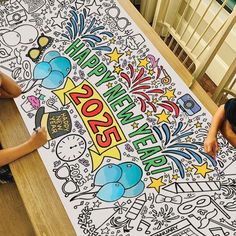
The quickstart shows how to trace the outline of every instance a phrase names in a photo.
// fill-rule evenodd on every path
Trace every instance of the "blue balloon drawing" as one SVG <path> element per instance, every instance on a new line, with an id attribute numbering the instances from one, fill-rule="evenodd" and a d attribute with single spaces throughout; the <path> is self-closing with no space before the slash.
<path id="1" fill-rule="evenodd" d="M 94 187 L 90 190 L 76 195 L 72 197 L 70 201 L 79 200 L 77 199 L 83 200 L 81 199 L 87 200 L 92 199 L 96 197 L 103 201 L 108 202 L 113 202 L 118 200 L 123 197 L 131 198 L 136 197 L 144 191 L 145 185 L 141 179 L 143 174 L 142 170 L 137 164 L 130 162 L 125 162 L 119 165 L 113 164 L 108 164 L 104 166 L 99 170 L 97 172 L 94 179 Z"/>
<path id="2" fill-rule="evenodd" d="M 60 55 L 60 53 L 56 51 L 49 51 L 44 57 L 43 61 L 37 64 L 34 69 L 33 74 L 33 84 L 27 89 L 23 92 L 25 93 L 29 91 L 35 86 L 38 85 L 35 83 L 39 82 L 41 86 L 47 89 L 55 89 L 59 87 L 63 84 L 64 80 L 69 74 L 71 70 L 71 63 L 69 59 Z"/>

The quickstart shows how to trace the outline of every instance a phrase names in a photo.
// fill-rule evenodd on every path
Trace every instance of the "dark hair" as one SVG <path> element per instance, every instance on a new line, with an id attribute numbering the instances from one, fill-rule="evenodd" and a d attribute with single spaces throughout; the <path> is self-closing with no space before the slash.
<path id="1" fill-rule="evenodd" d="M 230 99 L 226 102 L 224 107 L 225 111 L 225 116 L 227 120 L 228 120 L 231 125 L 234 132 L 235 134 L 236 132 L 236 98 L 231 98 L 233 99 Z"/>

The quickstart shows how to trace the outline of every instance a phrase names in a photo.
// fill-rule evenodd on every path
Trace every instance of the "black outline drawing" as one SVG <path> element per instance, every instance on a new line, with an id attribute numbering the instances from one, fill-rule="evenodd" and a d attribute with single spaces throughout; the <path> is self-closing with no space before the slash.
<path id="1" fill-rule="evenodd" d="M 112 235 L 110 236 L 162 235 L 175 236 L 192 231 L 197 235 L 236 235 L 236 222 L 233 217 L 236 210 L 235 151 L 220 135 L 218 139 L 219 149 L 217 160 L 204 153 L 204 141 L 207 135 L 211 118 L 190 91 L 182 88 L 181 82 L 163 59 L 159 52 L 154 49 L 146 39 L 145 35 L 133 24 L 131 19 L 115 0 L 56 0 L 13 0 L 0 4 L 0 67 L 17 82 L 24 92 L 16 102 L 27 126 L 31 127 L 36 119 L 36 128 L 45 125 L 50 130 L 50 125 L 59 128 L 63 125 L 59 118 L 41 125 L 42 117 L 66 113 L 67 132 L 51 132 L 49 147 L 38 150 L 42 155 L 53 180 L 58 182 L 57 190 L 61 195 L 69 216 L 77 214 L 79 226 L 74 228 L 77 234 L 89 236 Z M 90 82 L 109 106 L 122 130 L 127 131 L 127 142 L 120 144 L 121 160 L 106 156 L 100 166 L 94 171 L 91 160 L 91 154 L 88 149 L 92 144 L 91 137 L 72 104 L 62 105 L 52 92 L 53 88 L 43 84 L 43 77 L 37 77 L 35 71 L 43 56 L 52 51 L 57 52 L 71 62 L 71 70 L 60 80 L 61 84 L 56 84 L 55 79 L 56 75 L 50 77 L 60 91 L 68 75 L 75 86 L 86 80 Z M 119 184 L 120 179 L 111 179 L 106 183 L 95 183 L 100 169 L 108 165 L 118 166 L 124 163 L 131 163 L 139 166 L 142 171 L 140 192 L 132 196 L 133 187 L 126 187 L 124 191 L 131 194 L 117 200 L 110 197 L 108 200 L 97 194 L 105 184 Z M 58 147 L 69 138 L 80 137 L 75 143 L 68 142 L 65 150 L 70 156 L 70 160 L 61 158 Z M 81 153 L 76 145 L 80 140 L 84 140 Z M 143 118 L 134 122 L 128 122 L 141 114 Z M 30 61 L 28 56 L 34 49 L 36 52 Z M 113 191 L 107 190 L 104 195 L 108 196 Z M 71 52 L 66 52 L 69 46 L 73 46 Z M 41 81 L 37 85 L 36 78 Z M 30 101 L 35 102 L 33 107 Z M 44 112 L 44 106 L 48 112 Z M 124 171 L 124 177 L 128 172 Z"/>
<path id="2" fill-rule="evenodd" d="M 76 134 L 69 134 L 61 139 L 58 143 L 56 149 L 56 154 L 59 159 L 65 162 L 69 162 L 74 161 L 82 157 L 86 150 L 87 146 L 86 140 L 80 135 Z M 73 144 L 71 147 L 71 143 L 73 140 Z M 70 150 L 67 149 L 69 148 Z M 65 152 L 64 150 L 65 148 Z"/>
<path id="3" fill-rule="evenodd" d="M 151 235 L 152 236 L 168 235 L 169 236 L 182 236 L 185 232 L 187 236 L 189 232 L 190 235 L 197 236 L 207 236 L 200 232 L 192 225 L 188 219 L 183 219 L 185 220 L 179 221 L 179 222 L 164 229 Z"/>

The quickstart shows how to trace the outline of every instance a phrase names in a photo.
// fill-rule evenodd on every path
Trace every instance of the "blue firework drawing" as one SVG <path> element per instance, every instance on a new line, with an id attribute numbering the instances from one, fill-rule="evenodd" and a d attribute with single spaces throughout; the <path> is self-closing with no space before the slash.
<path id="1" fill-rule="evenodd" d="M 203 163 L 203 158 L 207 158 L 215 168 L 218 164 L 214 158 L 203 151 L 203 142 L 183 142 L 180 140 L 187 137 L 191 137 L 195 133 L 191 129 L 185 130 L 183 123 L 184 122 L 179 122 L 174 132 L 171 132 L 170 128 L 166 124 L 162 124 L 161 127 L 154 126 L 153 129 L 157 135 L 159 139 L 163 142 L 164 146 L 163 150 L 162 151 L 162 155 L 163 155 L 172 160 L 175 164 L 179 171 L 181 178 L 185 178 L 184 166 L 180 159 L 180 158 L 184 158 L 187 160 L 194 160 L 199 164 Z"/>
<path id="2" fill-rule="evenodd" d="M 69 20 L 66 25 L 66 27 L 67 33 L 61 33 L 62 37 L 66 38 L 66 39 L 71 41 L 77 39 L 75 38 L 80 37 L 82 41 L 88 43 L 93 50 L 107 51 L 110 52 L 113 50 L 107 45 L 103 45 L 108 43 L 109 42 L 104 42 L 103 37 L 106 36 L 110 38 L 114 36 L 112 32 L 106 30 L 105 27 L 106 26 L 98 25 L 97 20 L 95 17 L 91 18 L 90 16 L 89 19 L 89 23 L 87 20 L 87 13 L 86 9 L 83 9 L 81 13 L 78 14 L 76 8 L 72 6 L 70 11 L 70 16 Z"/>

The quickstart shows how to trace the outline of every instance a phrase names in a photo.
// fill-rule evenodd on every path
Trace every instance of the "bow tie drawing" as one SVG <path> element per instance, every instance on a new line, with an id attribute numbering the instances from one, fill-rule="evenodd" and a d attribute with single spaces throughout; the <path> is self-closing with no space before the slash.
<path id="1" fill-rule="evenodd" d="M 182 202 L 182 197 L 179 195 L 173 197 L 169 197 L 159 194 L 156 198 L 155 202 L 158 203 L 160 203 L 167 202 L 165 203 L 169 202 L 175 204 L 181 204 Z"/>

